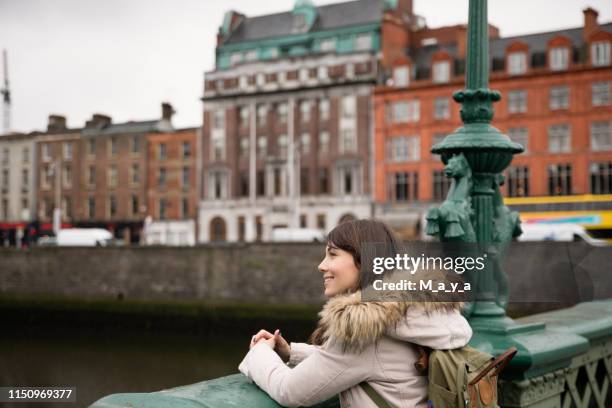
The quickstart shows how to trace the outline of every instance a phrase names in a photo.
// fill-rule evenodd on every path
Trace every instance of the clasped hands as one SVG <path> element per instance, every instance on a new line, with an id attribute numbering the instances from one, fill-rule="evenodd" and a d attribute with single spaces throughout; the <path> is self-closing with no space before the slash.
<path id="1" fill-rule="evenodd" d="M 274 334 L 262 329 L 257 334 L 252 337 L 249 348 L 250 349 L 261 342 L 264 342 L 274 350 L 285 363 L 289 361 L 291 349 L 289 344 L 282 336 L 279 329 L 275 330 Z"/>

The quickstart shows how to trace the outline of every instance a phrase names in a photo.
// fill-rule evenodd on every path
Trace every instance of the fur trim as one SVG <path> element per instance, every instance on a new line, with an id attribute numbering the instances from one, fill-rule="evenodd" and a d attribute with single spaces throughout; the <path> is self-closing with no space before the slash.
<path id="1" fill-rule="evenodd" d="M 461 302 L 448 302 L 434 301 L 429 297 L 423 301 L 414 300 L 382 301 L 362 301 L 361 292 L 358 291 L 352 294 L 338 295 L 330 299 L 319 313 L 320 320 L 316 332 L 320 333 L 322 343 L 328 340 L 340 342 L 344 351 L 360 351 L 381 338 L 389 327 L 398 323 L 406 314 L 409 308 L 419 308 L 429 312 L 448 310 L 461 310 L 465 304 Z"/>

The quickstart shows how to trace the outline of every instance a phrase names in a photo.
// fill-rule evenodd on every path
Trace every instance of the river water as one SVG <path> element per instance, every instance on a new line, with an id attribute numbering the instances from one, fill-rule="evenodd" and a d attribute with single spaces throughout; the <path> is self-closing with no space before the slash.
<path id="1" fill-rule="evenodd" d="M 248 349 L 250 327 L 217 330 L 214 326 L 194 334 L 182 332 L 145 330 L 129 331 L 112 328 L 57 330 L 47 327 L 24 327 L 0 332 L 0 386 L 75 386 L 77 390 L 77 402 L 56 404 L 28 403 L 0 404 L 3 407 L 19 408 L 32 407 L 85 407 L 107 394 L 130 392 L 150 392 L 198 382 L 238 372 L 237 366 Z M 311 327 L 304 327 L 300 334 L 307 332 Z"/>

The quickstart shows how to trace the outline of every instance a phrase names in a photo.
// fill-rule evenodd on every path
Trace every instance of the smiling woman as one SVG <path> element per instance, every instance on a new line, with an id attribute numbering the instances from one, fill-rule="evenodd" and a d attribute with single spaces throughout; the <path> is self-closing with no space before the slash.
<path id="1" fill-rule="evenodd" d="M 239 366 L 240 371 L 251 379 L 281 405 L 289 407 L 310 406 L 339 394 L 341 406 L 372 407 L 378 406 L 369 396 L 372 388 L 392 406 L 425 407 L 427 398 L 427 379 L 418 372 L 414 364 L 419 357 L 417 345 L 438 349 L 451 349 L 465 346 L 471 337 L 473 331 L 460 313 L 461 304 L 450 302 L 424 303 L 401 301 L 377 302 L 365 302 L 361 300 L 361 291 L 381 276 L 372 273 L 361 265 L 371 265 L 373 256 L 394 257 L 399 249 L 399 243 L 392 231 L 383 223 L 371 219 L 342 223 L 329 233 L 324 260 L 317 267 L 323 278 L 324 293 L 329 299 L 321 312 L 318 326 L 311 336 L 310 343 L 287 343 L 278 329 L 273 333 L 263 330 L 252 337 L 249 351 Z M 366 250 L 373 242 L 380 250 L 374 251 Z"/>

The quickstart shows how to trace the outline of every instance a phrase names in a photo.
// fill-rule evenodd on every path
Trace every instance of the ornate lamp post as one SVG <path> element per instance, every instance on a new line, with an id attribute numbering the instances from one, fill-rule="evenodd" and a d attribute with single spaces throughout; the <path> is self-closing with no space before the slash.
<path id="1" fill-rule="evenodd" d="M 487 13 L 487 0 L 469 0 L 468 49 L 466 72 L 466 89 L 455 93 L 454 100 L 462 105 L 461 117 L 464 124 L 431 149 L 432 153 L 439 154 L 446 165 L 445 171 L 456 179 L 445 202 L 440 208 L 433 209 L 428 215 L 427 232 L 432 235 L 438 235 L 441 241 L 471 243 L 488 256 L 487 268 L 473 278 L 473 302 L 467 313 L 475 334 L 471 343 L 478 348 L 497 354 L 513 344 L 518 347 L 519 353 L 508 370 L 514 377 L 527 378 L 541 374 L 543 371 L 567 366 L 574 355 L 584 349 L 584 340 L 576 336 L 565 336 L 547 331 L 544 324 L 520 325 L 506 315 L 507 295 L 507 279 L 501 265 L 501 257 L 504 246 L 521 233 L 518 215 L 504 206 L 500 190 L 503 179 L 502 173 L 510 164 L 514 155 L 523 151 L 523 147 L 511 140 L 490 124 L 494 116 L 493 103 L 501 99 L 500 93 L 489 89 L 489 43 Z"/>

